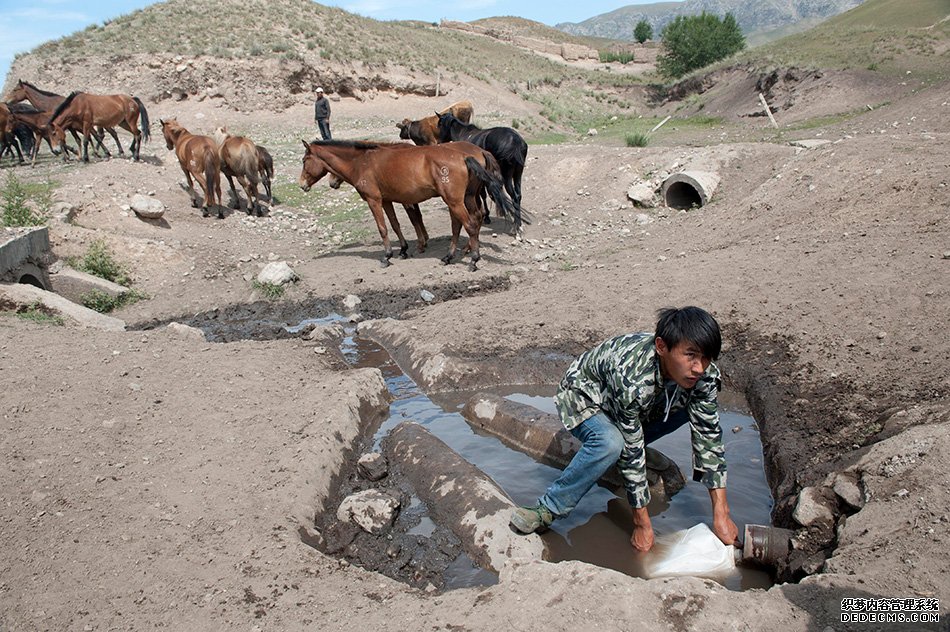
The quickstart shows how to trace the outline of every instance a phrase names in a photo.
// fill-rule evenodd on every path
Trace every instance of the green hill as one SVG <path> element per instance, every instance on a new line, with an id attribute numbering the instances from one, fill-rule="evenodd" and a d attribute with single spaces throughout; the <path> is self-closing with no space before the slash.
<path id="1" fill-rule="evenodd" d="M 868 0 L 860 6 L 827 20 L 810 30 L 792 35 L 747 51 L 729 62 L 749 62 L 762 66 L 800 66 L 816 68 L 868 69 L 891 75 L 905 75 L 909 73 L 918 79 L 935 80 L 947 77 L 950 63 L 950 4 L 945 0 L 916 0 L 910 3 L 905 0 Z"/>

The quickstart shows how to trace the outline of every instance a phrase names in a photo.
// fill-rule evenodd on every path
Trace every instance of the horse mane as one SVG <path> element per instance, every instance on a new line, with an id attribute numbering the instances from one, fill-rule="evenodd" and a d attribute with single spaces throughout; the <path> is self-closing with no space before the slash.
<path id="1" fill-rule="evenodd" d="M 69 107 L 74 98 L 82 92 L 74 91 L 68 95 L 64 101 L 59 105 L 53 113 L 50 118 L 50 122 L 55 121 L 60 114 L 68 107 Z"/>
<path id="2" fill-rule="evenodd" d="M 44 95 L 45 96 L 50 96 L 52 97 L 61 96 L 56 93 L 38 88 L 38 87 L 31 83 L 21 80 L 19 80 L 23 85 Z"/>
<path id="3" fill-rule="evenodd" d="M 344 147 L 369 150 L 378 148 L 381 143 L 355 140 L 314 140 L 309 144 L 314 145 L 334 147 Z"/>

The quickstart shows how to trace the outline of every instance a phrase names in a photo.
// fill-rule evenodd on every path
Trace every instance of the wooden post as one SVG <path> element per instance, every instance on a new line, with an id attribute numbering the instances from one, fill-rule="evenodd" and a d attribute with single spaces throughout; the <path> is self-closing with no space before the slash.
<path id="1" fill-rule="evenodd" d="M 767 115 L 773 126 L 773 127 L 778 128 L 777 123 L 774 118 L 770 108 L 763 94 L 760 92 L 758 95 Z"/>
<path id="2" fill-rule="evenodd" d="M 435 96 L 437 97 L 441 96 L 440 95 L 441 71 L 438 71 L 437 77 L 436 92 Z"/>
<path id="3" fill-rule="evenodd" d="M 659 129 L 661 127 L 671 119 L 671 116 L 668 116 L 659 123 L 652 129 L 651 129 L 650 133 L 652 133 Z"/>

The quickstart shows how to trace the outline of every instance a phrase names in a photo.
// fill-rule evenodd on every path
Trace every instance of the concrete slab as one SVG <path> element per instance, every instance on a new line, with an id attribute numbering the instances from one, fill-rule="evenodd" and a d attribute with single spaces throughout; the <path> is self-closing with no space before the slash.
<path id="1" fill-rule="evenodd" d="M 38 303 L 68 318 L 80 326 L 111 331 L 125 331 L 125 324 L 122 320 L 102 314 L 78 304 L 74 303 L 59 295 L 27 284 L 16 283 L 14 284 L 0 284 L 0 305 L 5 305 L 25 306 Z"/>
<path id="2" fill-rule="evenodd" d="M 51 287 L 48 272 L 49 262 L 51 258 L 48 227 L 34 227 L 2 228 L 0 234 L 0 282 L 27 283 L 48 289 Z"/>
<path id="3" fill-rule="evenodd" d="M 126 287 L 96 276 L 65 266 L 49 276 L 52 290 L 58 294 L 76 303 L 81 303 L 83 295 L 96 291 L 102 292 L 113 298 L 121 297 L 131 291 Z"/>

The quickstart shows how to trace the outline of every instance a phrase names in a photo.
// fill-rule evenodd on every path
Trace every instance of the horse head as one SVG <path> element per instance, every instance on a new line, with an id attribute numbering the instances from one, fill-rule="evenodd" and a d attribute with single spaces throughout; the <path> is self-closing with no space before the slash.
<path id="1" fill-rule="evenodd" d="M 223 143 L 230 135 L 227 130 L 226 126 L 217 126 L 212 135 L 215 140 L 219 145 Z"/>
<path id="2" fill-rule="evenodd" d="M 441 114 L 437 112 L 438 120 L 437 128 L 438 132 L 439 142 L 442 143 L 454 140 L 452 136 L 452 128 L 457 124 L 461 123 L 454 115 L 449 112 L 441 113 Z"/>
<path id="3" fill-rule="evenodd" d="M 330 172 L 325 162 L 316 154 L 312 145 L 306 141 L 301 140 L 306 150 L 302 161 L 303 165 L 298 184 L 303 191 L 307 192 L 317 182 Z"/>
<path id="4" fill-rule="evenodd" d="M 404 118 L 402 122 L 396 124 L 396 127 L 400 129 L 399 139 L 410 140 L 410 127 L 412 122 L 409 118 Z"/>
<path id="5" fill-rule="evenodd" d="M 177 121 L 177 120 L 173 118 L 166 120 L 159 119 L 162 129 L 163 135 L 165 139 L 167 149 L 171 150 L 175 148 L 175 143 L 182 133 L 186 131 Z"/>
<path id="6" fill-rule="evenodd" d="M 18 80 L 16 85 L 3 99 L 4 102 L 10 103 L 14 103 L 28 99 L 27 98 L 26 89 L 22 80 Z"/>

